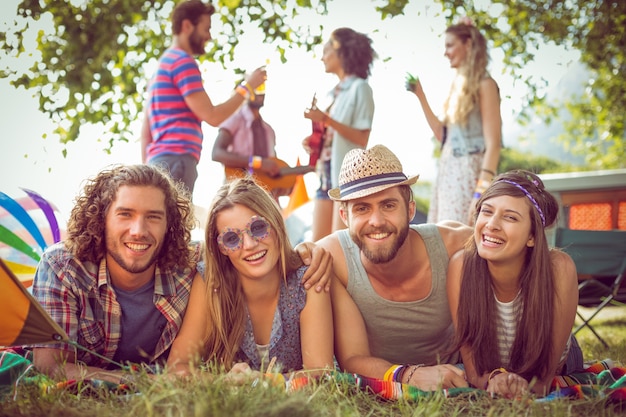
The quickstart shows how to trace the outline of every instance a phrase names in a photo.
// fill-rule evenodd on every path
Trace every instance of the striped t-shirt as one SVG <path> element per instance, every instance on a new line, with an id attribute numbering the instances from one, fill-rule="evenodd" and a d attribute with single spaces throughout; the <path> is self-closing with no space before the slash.
<path id="1" fill-rule="evenodd" d="M 522 310 L 522 304 L 519 292 L 516 297 L 510 302 L 501 302 L 495 297 L 498 314 L 497 339 L 501 362 L 504 367 L 508 367 L 510 362 L 510 355 L 512 346 L 514 341 L 517 328 L 517 317 L 520 317 Z"/>
<path id="2" fill-rule="evenodd" d="M 185 103 L 184 97 L 196 92 L 204 90 L 200 71 L 197 63 L 193 57 L 183 50 L 178 48 L 168 48 L 160 59 L 157 71 L 149 84 L 149 115 L 150 129 L 154 141 L 147 146 L 147 157 L 148 161 L 153 157 L 165 154 L 190 154 L 199 161 L 202 147 L 202 138 L 201 121 Z"/>
<path id="3" fill-rule="evenodd" d="M 502 366 L 506 368 L 510 365 L 510 356 L 517 329 L 517 318 L 523 314 L 523 304 L 520 296 L 521 292 L 519 292 L 511 302 L 501 302 L 494 296 L 496 303 L 498 315 L 497 338 L 499 353 Z M 567 341 L 565 349 L 559 361 L 559 367 L 563 364 L 566 359 L 569 352 L 571 342 L 571 338 Z"/>

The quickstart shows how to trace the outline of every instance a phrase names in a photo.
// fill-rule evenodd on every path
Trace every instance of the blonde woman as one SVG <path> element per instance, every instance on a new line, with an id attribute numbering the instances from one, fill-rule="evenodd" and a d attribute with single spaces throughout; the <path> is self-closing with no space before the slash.
<path id="1" fill-rule="evenodd" d="M 167 366 L 178 373 L 189 373 L 191 364 L 199 360 L 212 362 L 238 372 L 253 370 L 268 372 L 268 364 L 275 361 L 277 365 L 269 372 L 287 372 L 305 370 L 311 375 L 333 367 L 333 329 L 330 296 L 328 292 L 317 292 L 313 287 L 307 290 L 300 281 L 306 269 L 297 253 L 291 248 L 281 213 L 274 199 L 250 178 L 242 178 L 223 185 L 218 191 L 209 210 L 205 237 L 204 278 L 197 276 L 192 286 L 190 300 L 180 333 L 174 342 Z"/>
<path id="2" fill-rule="evenodd" d="M 497 84 L 487 71 L 488 57 L 486 40 L 469 19 L 465 19 L 460 23 L 449 26 L 445 33 L 445 55 L 456 72 L 449 94 L 444 105 L 444 115 L 442 121 L 435 115 L 428 102 L 419 79 L 413 80 L 408 87 L 418 98 L 426 119 L 436 138 L 442 145 L 437 175 L 434 185 L 427 221 L 432 224 L 444 220 L 455 220 L 471 225 L 473 220 L 473 208 L 477 200 L 496 174 L 501 152 L 501 124 L 499 90 Z"/>

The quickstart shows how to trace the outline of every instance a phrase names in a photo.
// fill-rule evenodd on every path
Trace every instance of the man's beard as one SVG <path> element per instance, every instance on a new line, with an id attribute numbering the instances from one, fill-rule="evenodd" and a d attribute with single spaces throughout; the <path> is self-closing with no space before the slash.
<path id="1" fill-rule="evenodd" d="M 114 247 L 107 245 L 107 252 L 111 257 L 121 268 L 130 273 L 142 273 L 146 271 L 150 268 L 155 264 L 160 253 L 161 249 L 155 251 L 152 257 L 144 264 L 135 264 L 131 265 L 126 262 L 119 252 Z"/>
<path id="2" fill-rule="evenodd" d="M 350 235 L 352 239 L 366 258 L 372 263 L 377 264 L 386 263 L 394 259 L 407 237 L 409 232 L 408 221 L 406 225 L 402 225 L 398 234 L 390 248 L 385 250 L 380 248 L 376 251 L 370 251 L 356 233 L 350 232 Z M 387 230 L 379 230 L 378 232 L 387 232 Z"/>
<path id="3" fill-rule="evenodd" d="M 197 33 L 195 27 L 194 30 L 191 35 L 189 39 L 189 44 L 193 53 L 193 55 L 201 55 L 205 53 L 204 43 L 202 39 Z"/>

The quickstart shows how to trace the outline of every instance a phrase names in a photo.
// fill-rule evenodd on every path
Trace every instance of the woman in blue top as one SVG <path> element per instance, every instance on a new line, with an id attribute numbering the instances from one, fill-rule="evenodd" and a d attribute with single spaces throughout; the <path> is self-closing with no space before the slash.
<path id="1" fill-rule="evenodd" d="M 339 187 L 339 174 L 344 157 L 351 150 L 355 148 L 365 149 L 368 143 L 374 112 L 373 92 L 367 81 L 371 71 L 371 67 L 376 54 L 371 45 L 372 41 L 369 37 L 350 28 L 338 28 L 332 32 L 330 40 L 325 44 L 322 59 L 326 72 L 337 75 L 339 82 L 331 93 L 331 104 L 324 112 L 314 105 L 304 113 L 304 117 L 324 126 L 323 146 L 317 165 L 317 171 L 320 178 L 320 185 L 315 198 L 312 229 L 313 229 L 312 241 L 316 241 L 336 230 L 346 228 L 339 216 L 339 205 L 328 198 L 328 189 Z M 310 153 L 314 152 L 308 137 L 303 142 L 304 148 Z"/>
<path id="2" fill-rule="evenodd" d="M 317 293 L 313 287 L 307 291 L 301 283 L 301 278 L 306 268 L 290 244 L 281 212 L 273 198 L 250 178 L 241 178 L 224 185 L 218 191 L 209 210 L 205 236 L 204 279 L 196 278 L 192 286 L 190 300 L 179 335 L 174 342 L 167 366 L 179 373 L 188 373 L 190 364 L 200 360 L 213 362 L 230 370 L 237 363 L 236 369 L 240 371 L 250 368 L 263 372 L 290 372 L 304 369 L 314 374 L 333 367 L 333 329 L 330 299 L 328 292 Z M 270 361 L 276 361 L 278 366 L 267 369 Z"/>

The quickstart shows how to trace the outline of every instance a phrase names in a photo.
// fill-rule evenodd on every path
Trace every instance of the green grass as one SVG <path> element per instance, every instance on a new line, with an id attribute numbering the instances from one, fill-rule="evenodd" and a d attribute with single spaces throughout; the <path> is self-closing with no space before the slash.
<path id="1" fill-rule="evenodd" d="M 154 381 L 142 376 L 138 381 L 139 394 L 117 395 L 104 390 L 84 388 L 78 392 L 59 391 L 44 393 L 34 385 L 21 387 L 15 398 L 4 398 L 0 404 L 0 416 L 79 416 L 114 417 L 121 416 L 138 417 L 151 416 L 176 417 L 227 416 L 231 417 L 260 416 L 310 417 L 315 416 L 532 416 L 573 416 L 580 417 L 625 415 L 617 406 L 605 404 L 601 398 L 589 398 L 582 400 L 562 400 L 543 403 L 533 402 L 529 399 L 521 400 L 492 399 L 486 396 L 468 395 L 446 398 L 440 392 L 416 402 L 400 401 L 384 401 L 368 393 L 356 390 L 351 385 L 329 381 L 314 383 L 296 392 L 287 393 L 282 389 L 264 384 L 235 386 L 225 382 L 221 376 L 209 378 L 205 375 L 187 381 L 175 380 L 161 376 Z M 594 321 L 594 327 L 611 345 L 606 350 L 586 328 L 577 334 L 587 361 L 610 358 L 622 364 L 626 363 L 626 308 L 609 308 Z"/>

